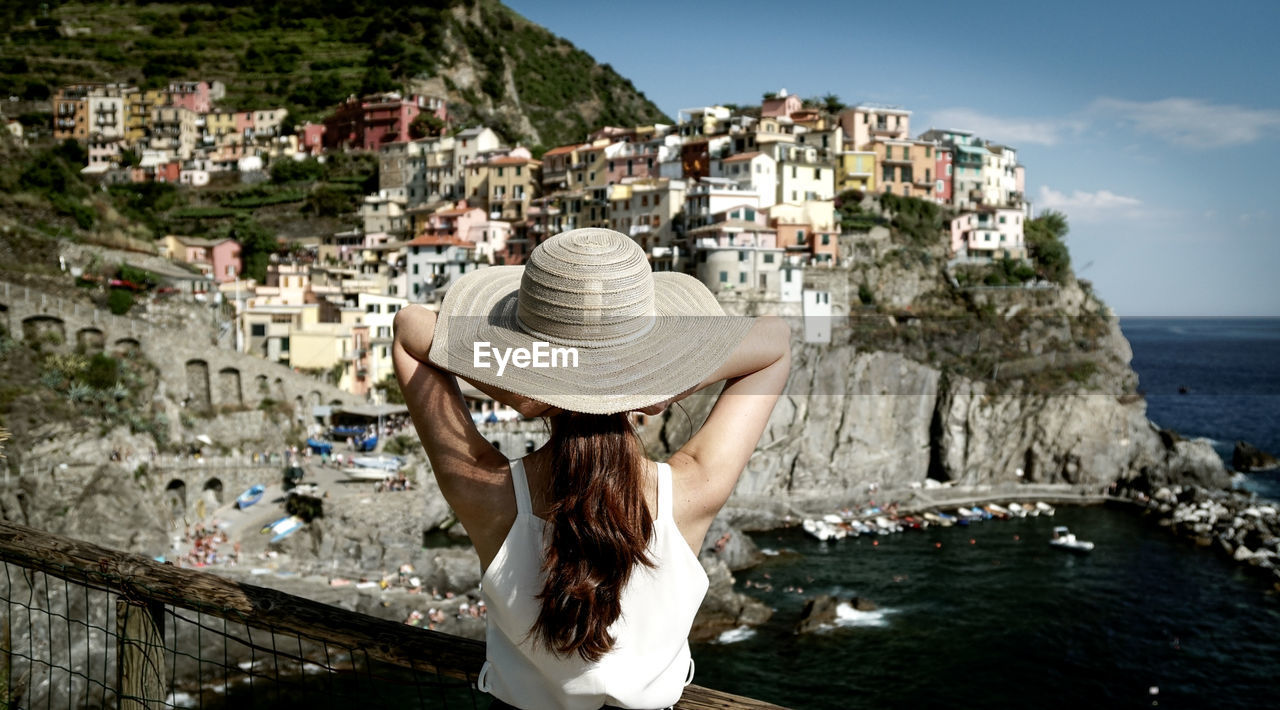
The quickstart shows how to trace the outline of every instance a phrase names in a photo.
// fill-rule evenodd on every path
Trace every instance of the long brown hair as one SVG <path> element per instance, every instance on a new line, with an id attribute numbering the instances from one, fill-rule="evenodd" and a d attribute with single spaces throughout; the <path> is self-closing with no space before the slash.
<path id="1" fill-rule="evenodd" d="M 596 415 L 564 413 L 551 417 L 551 454 L 550 499 L 553 503 L 548 518 L 550 538 L 543 564 L 545 583 L 538 597 L 542 606 L 531 633 L 552 652 L 565 657 L 576 652 L 585 661 L 598 661 L 615 643 L 607 628 L 621 615 L 621 593 L 637 564 L 654 566 L 646 551 L 653 529 L 653 520 L 644 498 L 645 455 L 627 414 Z"/>

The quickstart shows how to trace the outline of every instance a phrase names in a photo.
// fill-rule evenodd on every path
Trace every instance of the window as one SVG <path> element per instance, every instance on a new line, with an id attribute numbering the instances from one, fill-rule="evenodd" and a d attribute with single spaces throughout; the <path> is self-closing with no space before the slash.
<path id="1" fill-rule="evenodd" d="M 821 169 L 819 168 L 814 168 L 814 179 L 817 180 L 821 180 L 822 178 L 821 173 Z"/>
<path id="2" fill-rule="evenodd" d="M 747 251 L 743 250 L 739 252 L 739 261 L 744 262 L 748 260 L 748 256 Z"/>
<path id="3" fill-rule="evenodd" d="M 894 171 L 893 167 L 889 165 L 884 165 L 882 172 L 882 182 L 892 182 L 894 179 Z"/>
<path id="4" fill-rule="evenodd" d="M 763 254 L 763 263 L 770 264 L 774 263 L 774 254 L 770 253 Z"/>
<path id="5" fill-rule="evenodd" d="M 747 283 L 747 272 L 739 272 L 739 283 L 743 284 Z"/>
<path id="6" fill-rule="evenodd" d="M 286 352 L 290 351 L 290 339 L 286 337 L 281 339 L 281 351 Z"/>
<path id="7" fill-rule="evenodd" d="M 751 208 L 746 208 L 745 213 L 745 219 L 748 221 L 755 221 L 756 215 L 755 210 Z"/>
<path id="8" fill-rule="evenodd" d="M 824 233 L 821 240 L 822 245 L 829 245 L 830 241 L 830 235 Z"/>
<path id="9" fill-rule="evenodd" d="M 503 174 L 503 170 L 505 170 L 501 167 L 498 167 L 497 172 L 497 176 L 502 178 Z"/>
<path id="10" fill-rule="evenodd" d="M 1002 215 L 999 218 L 999 223 L 1001 224 L 1005 224 L 1006 222 L 1006 216 Z"/>
<path id="11" fill-rule="evenodd" d="M 797 230 L 796 236 L 797 240 L 797 243 L 801 245 L 805 244 L 805 234 L 804 230 Z"/>
<path id="12" fill-rule="evenodd" d="M 936 192 L 940 195 L 945 192 L 945 184 L 943 180 L 939 179 L 936 183 Z"/>
<path id="13" fill-rule="evenodd" d="M 928 158 L 932 157 L 932 147 L 926 145 L 925 150 L 925 157 Z"/>
<path id="14" fill-rule="evenodd" d="M 641 197 L 641 207 L 647 207 L 648 205 L 648 197 L 649 196 L 645 195 Z"/>
<path id="15" fill-rule="evenodd" d="M 893 154 L 892 146 L 886 146 L 885 151 L 885 160 L 892 160 Z"/>
<path id="16" fill-rule="evenodd" d="M 728 271 L 719 271 L 719 279 L 720 283 L 728 283 Z"/>
<path id="17" fill-rule="evenodd" d="M 266 334 L 266 324 L 260 323 L 251 324 L 251 337 L 264 337 Z"/>
<path id="18" fill-rule="evenodd" d="M 793 165 L 792 168 L 792 175 L 793 179 L 798 177 L 798 172 L 797 167 Z"/>
<path id="19" fill-rule="evenodd" d="M 521 176 L 522 172 L 522 166 L 517 166 L 515 169 L 515 174 L 517 177 Z"/>

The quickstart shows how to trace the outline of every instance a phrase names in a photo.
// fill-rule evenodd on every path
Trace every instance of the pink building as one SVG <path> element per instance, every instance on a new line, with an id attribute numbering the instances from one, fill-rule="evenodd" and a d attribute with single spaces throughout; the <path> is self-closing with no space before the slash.
<path id="1" fill-rule="evenodd" d="M 441 210 L 428 215 L 426 227 L 418 236 L 425 236 L 447 237 L 471 241 L 477 235 L 473 235 L 473 228 L 488 221 L 484 210 L 477 207 L 466 207 L 464 202 L 463 206 Z"/>
<path id="2" fill-rule="evenodd" d="M 952 194 L 953 153 L 949 146 L 935 146 L 935 176 L 934 199 L 944 204 L 951 204 Z"/>
<path id="3" fill-rule="evenodd" d="M 323 143 L 326 128 L 324 124 L 318 124 L 307 122 L 302 127 L 302 143 L 300 147 L 307 153 L 313 155 L 318 155 L 323 152 Z"/>
<path id="4" fill-rule="evenodd" d="M 211 111 L 212 105 L 211 93 L 209 84 L 205 82 L 174 82 L 169 85 L 167 91 L 170 106 L 184 107 L 196 113 L 207 113 Z"/>
<path id="5" fill-rule="evenodd" d="M 608 157 L 607 168 L 607 184 L 617 184 L 622 182 L 627 178 L 647 179 L 660 177 L 659 154 L 660 141 L 637 143 L 631 142 L 620 144 L 614 153 Z"/>
<path id="6" fill-rule="evenodd" d="M 788 117 L 795 112 L 801 110 L 803 103 L 799 96 L 790 95 L 783 89 L 773 98 L 763 100 L 761 107 L 761 117 Z"/>
<path id="7" fill-rule="evenodd" d="M 384 144 L 411 140 L 410 126 L 420 113 L 430 113 L 443 121 L 447 121 L 447 105 L 443 99 L 416 95 L 403 97 L 396 91 L 365 96 L 361 98 L 351 97 L 338 106 L 330 117 L 324 121 L 325 128 L 323 141 L 326 148 L 350 147 L 366 150 L 374 150 Z"/>
<path id="8" fill-rule="evenodd" d="M 242 270 L 240 245 L 233 239 L 216 240 L 182 236 L 168 235 L 161 240 L 161 253 L 169 258 L 187 263 L 197 267 L 203 273 L 219 283 L 234 281 Z"/>

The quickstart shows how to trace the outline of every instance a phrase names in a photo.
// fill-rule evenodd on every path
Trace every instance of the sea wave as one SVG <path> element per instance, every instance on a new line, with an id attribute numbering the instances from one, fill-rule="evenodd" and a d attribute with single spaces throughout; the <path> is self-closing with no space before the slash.
<path id="1" fill-rule="evenodd" d="M 892 609 L 882 608 L 871 611 L 859 611 L 847 602 L 837 604 L 836 611 L 836 625 L 842 627 L 883 627 L 888 626 L 889 621 L 887 617 L 896 611 Z"/>
<path id="2" fill-rule="evenodd" d="M 746 640 L 754 636 L 756 633 L 755 629 L 747 626 L 742 626 L 723 632 L 717 637 L 713 643 L 720 644 L 728 644 Z"/>

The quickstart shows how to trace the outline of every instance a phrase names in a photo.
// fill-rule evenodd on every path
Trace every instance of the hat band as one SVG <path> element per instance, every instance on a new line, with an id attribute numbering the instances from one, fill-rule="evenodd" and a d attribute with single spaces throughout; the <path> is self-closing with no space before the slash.
<path id="1" fill-rule="evenodd" d="M 558 345 L 595 349 L 614 347 L 628 344 L 648 335 L 655 328 L 657 316 L 655 312 L 641 317 L 648 321 L 641 329 L 623 336 L 610 339 L 588 338 L 567 338 L 560 336 L 555 336 L 541 331 L 528 325 L 517 312 L 515 318 L 517 324 L 523 332 L 540 340 Z"/>

